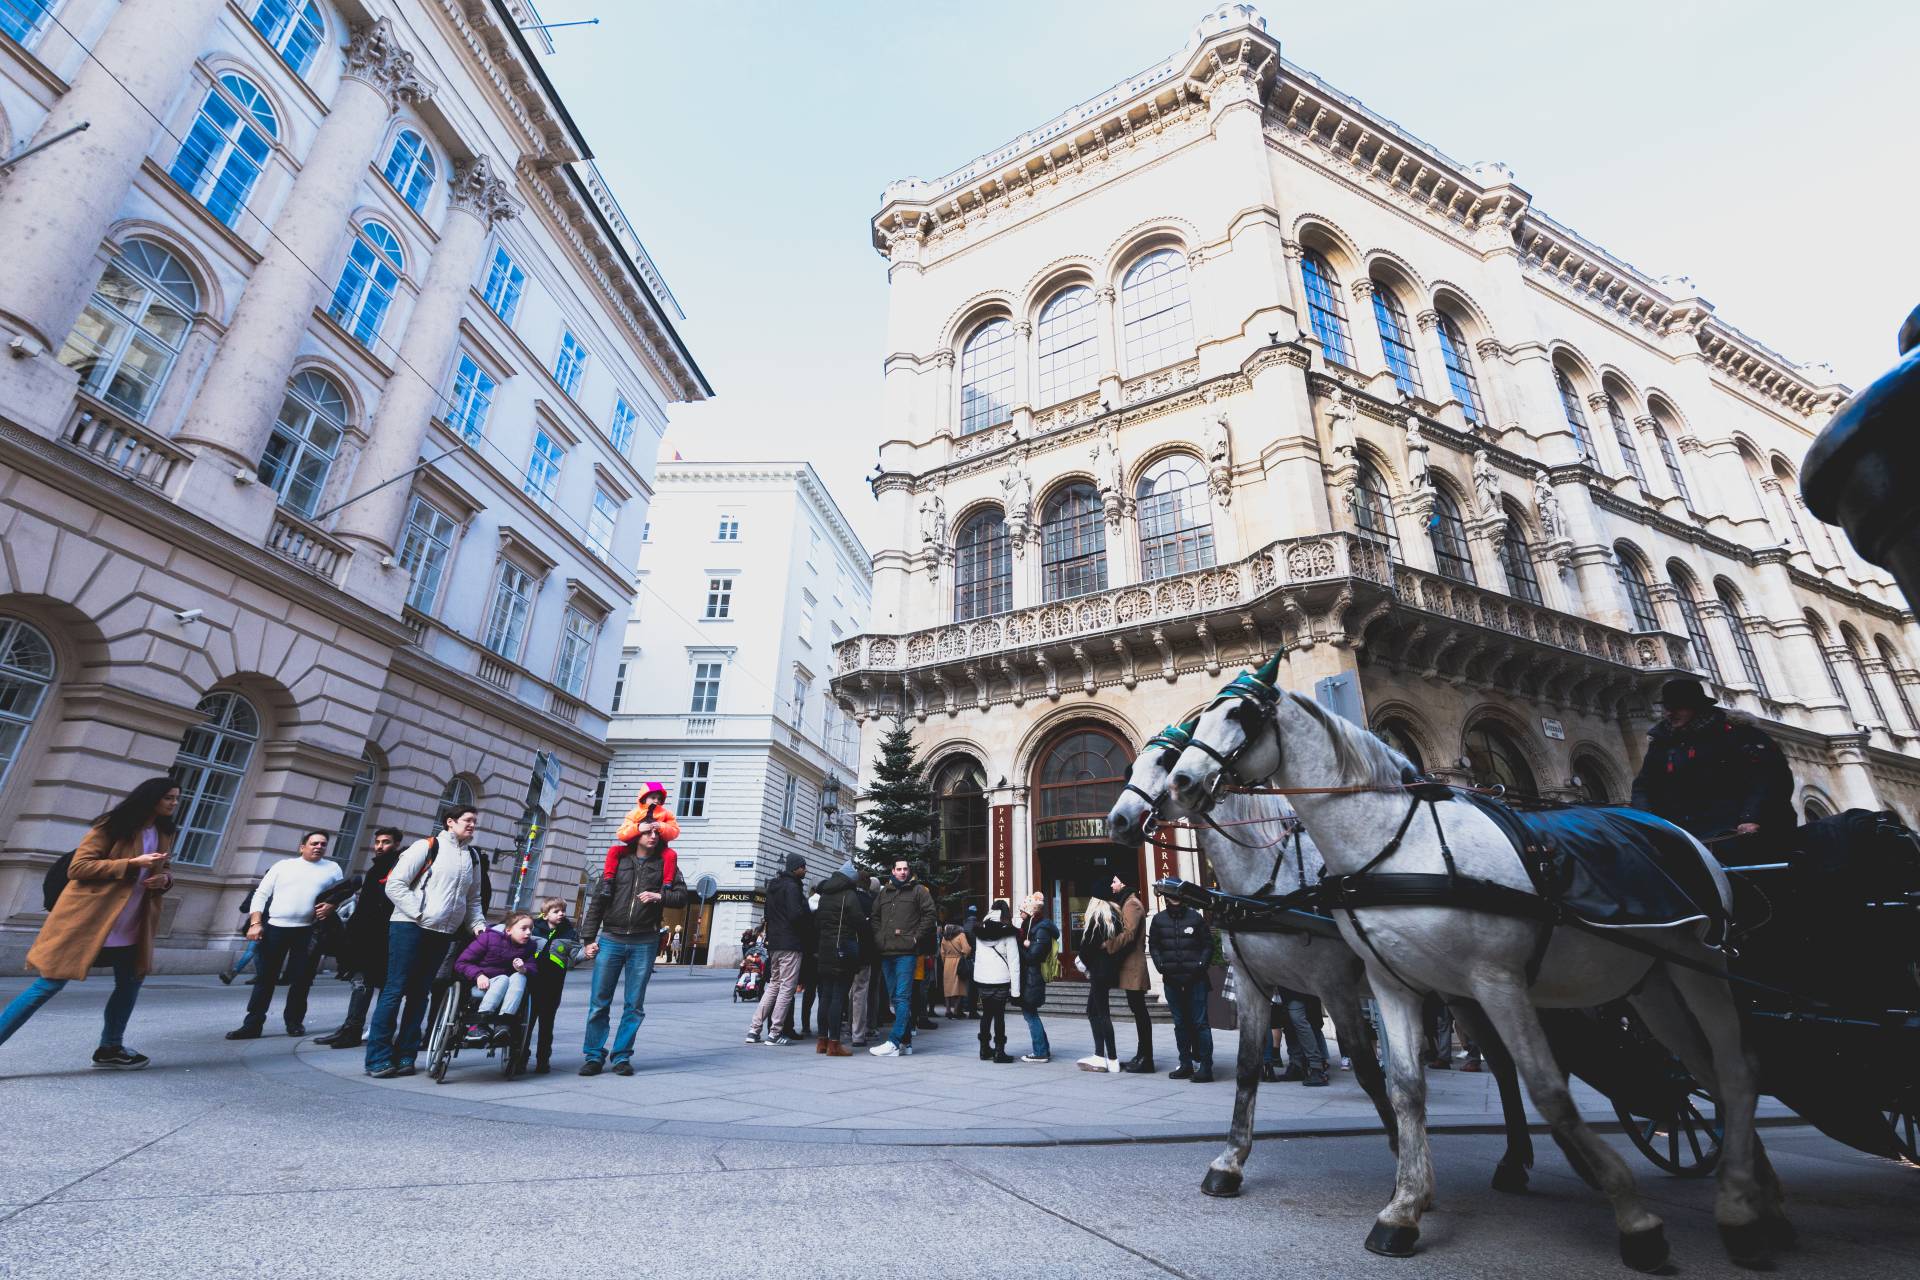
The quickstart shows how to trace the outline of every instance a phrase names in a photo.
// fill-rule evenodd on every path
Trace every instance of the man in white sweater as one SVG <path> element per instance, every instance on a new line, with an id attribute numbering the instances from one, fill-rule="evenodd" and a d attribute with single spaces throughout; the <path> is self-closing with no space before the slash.
<path id="1" fill-rule="evenodd" d="M 485 932 L 482 886 L 485 870 L 470 847 L 477 828 L 477 810 L 455 806 L 442 815 L 442 831 L 437 837 L 420 840 L 403 852 L 388 876 L 386 892 L 394 907 L 388 929 L 388 972 L 367 1034 L 365 1068 L 368 1075 L 383 1079 L 414 1074 L 431 979 L 458 936 Z"/>
<path id="2" fill-rule="evenodd" d="M 316 921 L 332 912 L 331 905 L 316 902 L 320 895 L 344 879 L 341 867 L 326 857 L 329 835 L 316 829 L 303 835 L 298 854 L 272 864 L 253 895 L 246 938 L 260 943 L 256 980 L 242 1026 L 226 1035 L 230 1041 L 261 1037 L 282 965 L 290 963 L 292 975 L 282 1013 L 289 1036 L 304 1036 L 304 1021 L 314 969 L 308 958 Z"/>

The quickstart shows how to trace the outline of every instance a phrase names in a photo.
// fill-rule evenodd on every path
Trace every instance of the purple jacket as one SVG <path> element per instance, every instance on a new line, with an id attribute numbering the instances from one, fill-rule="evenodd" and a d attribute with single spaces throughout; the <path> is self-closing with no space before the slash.
<path id="1" fill-rule="evenodd" d="M 490 978 L 513 972 L 512 961 L 517 958 L 527 961 L 523 972 L 532 973 L 535 950 L 532 940 L 524 944 L 516 944 L 505 932 L 490 929 L 472 940 L 461 953 L 455 964 L 456 973 L 471 983 L 483 974 Z"/>

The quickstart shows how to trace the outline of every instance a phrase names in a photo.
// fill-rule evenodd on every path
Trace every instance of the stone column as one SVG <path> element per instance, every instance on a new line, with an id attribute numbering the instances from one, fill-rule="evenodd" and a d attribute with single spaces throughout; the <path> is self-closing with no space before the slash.
<path id="1" fill-rule="evenodd" d="M 924 283 L 923 252 L 928 225 L 923 217 L 912 224 L 897 223 L 882 229 L 889 263 L 887 354 L 883 362 L 883 411 L 886 434 L 918 441 L 934 431 L 958 427 L 948 421 L 946 398 L 933 410 L 930 422 L 919 420 L 926 408 L 925 365 L 915 353 L 927 336 L 923 331 L 921 297 Z M 938 380 L 944 384 L 947 380 L 943 370 Z"/>
<path id="2" fill-rule="evenodd" d="M 1101 346 L 1101 372 L 1099 380 L 1099 392 L 1109 405 L 1118 405 L 1121 401 L 1122 376 L 1120 372 L 1123 365 L 1119 326 L 1117 321 L 1116 290 L 1108 285 L 1096 290 L 1098 335 Z"/>
<path id="3" fill-rule="evenodd" d="M 1415 354 L 1426 399 L 1438 405 L 1456 398 L 1447 370 L 1438 332 L 1439 312 L 1427 307 L 1414 316 L 1415 331 L 1413 335 Z M 1472 406 L 1462 404 L 1462 415 L 1468 427 L 1472 427 L 1472 420 L 1466 417 Z"/>
<path id="4" fill-rule="evenodd" d="M 1371 279 L 1364 277 L 1350 282 L 1352 304 L 1348 311 L 1348 326 L 1355 366 L 1366 380 L 1390 372 L 1383 344 L 1373 312 L 1375 286 Z"/>
<path id="5" fill-rule="evenodd" d="M 412 488 L 400 481 L 370 493 L 376 486 L 394 480 L 417 463 L 430 422 L 441 402 L 441 386 L 425 381 L 445 368 L 455 347 L 460 317 L 492 225 L 520 211 L 505 182 L 494 176 L 489 160 L 484 156 L 455 164 L 448 212 L 433 257 L 398 349 L 400 372 L 387 383 L 373 417 L 368 440 L 353 477 L 353 492 L 363 494 L 341 510 L 335 532 L 373 561 L 393 552 Z"/>
<path id="6" fill-rule="evenodd" d="M 178 437 L 200 453 L 180 498 L 205 513 L 217 513 L 230 528 L 245 525 L 247 513 L 236 513 L 236 478 L 253 473 L 283 398 L 288 377 L 316 304 L 332 289 L 338 249 L 348 233 L 347 218 L 373 150 L 400 101 L 423 101 L 432 91 L 415 73 L 413 55 L 397 47 L 388 18 L 355 29 L 346 51 L 347 68 L 261 260 L 254 270 Z"/>
<path id="7" fill-rule="evenodd" d="M 1014 400 L 1011 419 L 1015 431 L 1023 438 L 1030 436 L 1037 391 L 1035 371 L 1034 326 L 1022 318 L 1013 325 L 1016 342 Z"/>

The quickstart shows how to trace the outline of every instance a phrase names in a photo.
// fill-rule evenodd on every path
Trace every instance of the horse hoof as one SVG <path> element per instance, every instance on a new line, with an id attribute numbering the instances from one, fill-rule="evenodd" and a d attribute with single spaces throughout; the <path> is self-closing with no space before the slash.
<path id="1" fill-rule="evenodd" d="M 1751 1267 L 1761 1265 L 1767 1261 L 1772 1251 L 1769 1239 L 1769 1230 L 1765 1221 L 1757 1219 L 1753 1222 L 1732 1226 L 1722 1224 L 1719 1229 L 1727 1254 L 1736 1265 Z"/>
<path id="2" fill-rule="evenodd" d="M 1767 1246 L 1773 1251 L 1782 1252 L 1794 1250 L 1797 1246 L 1797 1231 L 1785 1216 L 1768 1216 L 1760 1220 Z"/>
<path id="3" fill-rule="evenodd" d="M 1364 1242 L 1366 1249 L 1378 1255 L 1398 1258 L 1413 1256 L 1419 1233 L 1416 1226 L 1393 1226 L 1377 1221 Z"/>
<path id="4" fill-rule="evenodd" d="M 1210 1167 L 1201 1184 L 1203 1193 L 1213 1197 L 1230 1198 L 1240 1195 L 1243 1179 L 1240 1173 Z"/>
<path id="5" fill-rule="evenodd" d="M 1658 1225 L 1639 1232 L 1621 1233 L 1619 1237 L 1619 1247 L 1622 1261 L 1631 1268 L 1643 1272 L 1651 1272 L 1662 1266 L 1668 1259 L 1670 1253 L 1663 1226 Z"/>
<path id="6" fill-rule="evenodd" d="M 1491 1185 L 1494 1190 L 1505 1193 L 1520 1193 L 1525 1191 L 1529 1184 L 1529 1174 L 1524 1166 L 1503 1161 L 1496 1165 Z"/>

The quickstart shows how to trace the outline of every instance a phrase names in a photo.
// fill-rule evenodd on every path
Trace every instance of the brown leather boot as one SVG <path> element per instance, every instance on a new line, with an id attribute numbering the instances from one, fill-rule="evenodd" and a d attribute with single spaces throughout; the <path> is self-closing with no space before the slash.
<path id="1" fill-rule="evenodd" d="M 853 1056 L 852 1051 L 836 1040 L 828 1040 L 824 1051 L 827 1056 L 833 1056 L 848 1057 Z"/>
<path id="2" fill-rule="evenodd" d="M 816 1054 L 824 1054 L 828 1052 L 828 1046 L 829 1042 L 826 1038 L 822 1037 L 817 1039 L 816 1044 Z"/>

